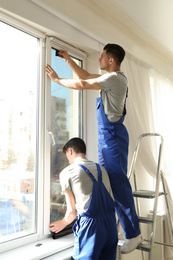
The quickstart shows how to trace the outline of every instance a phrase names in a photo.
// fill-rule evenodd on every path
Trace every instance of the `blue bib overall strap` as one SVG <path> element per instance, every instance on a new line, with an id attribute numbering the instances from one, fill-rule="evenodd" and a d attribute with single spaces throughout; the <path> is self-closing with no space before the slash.
<path id="1" fill-rule="evenodd" d="M 75 239 L 74 251 L 73 258 L 75 260 L 103 260 L 107 259 L 111 260 L 115 260 L 116 256 L 116 250 L 118 239 L 117 231 L 115 214 L 114 205 L 114 201 L 110 195 L 102 182 L 102 173 L 100 168 L 98 164 L 96 164 L 98 172 L 98 182 L 89 170 L 83 165 L 79 163 L 79 165 L 89 176 L 93 182 L 93 186 L 92 193 L 88 210 L 84 213 L 80 214 L 73 228 Z"/>
<path id="2" fill-rule="evenodd" d="M 127 115 L 126 114 L 126 102 L 128 95 L 128 88 L 127 86 L 126 96 L 124 105 L 124 109 L 123 116 Z M 126 77 L 124 78 L 128 81 L 126 76 L 121 72 L 116 72 L 122 75 L 124 77 Z"/>
<path id="3" fill-rule="evenodd" d="M 101 97 L 96 99 L 97 111 L 98 135 L 98 163 L 104 167 L 108 172 L 115 201 L 116 205 L 115 208 L 119 219 L 124 231 L 126 239 L 129 239 L 135 237 L 140 234 L 138 219 L 135 208 L 132 192 L 131 186 L 127 177 L 128 152 L 129 140 L 129 136 L 126 128 L 123 123 L 126 113 L 126 99 L 124 106 L 124 113 L 122 117 L 119 121 L 115 122 L 110 122 L 105 115 Z M 128 91 L 126 95 L 127 98 Z"/>

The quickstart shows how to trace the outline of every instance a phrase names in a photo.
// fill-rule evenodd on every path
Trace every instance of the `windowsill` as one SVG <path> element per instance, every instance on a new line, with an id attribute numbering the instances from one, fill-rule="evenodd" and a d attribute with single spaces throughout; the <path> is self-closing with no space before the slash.
<path id="1" fill-rule="evenodd" d="M 18 260 L 40 260 L 54 254 L 57 254 L 57 259 L 59 260 L 63 260 L 62 251 L 68 249 L 73 248 L 74 242 L 74 234 L 70 234 L 63 237 L 56 239 L 55 240 L 51 237 L 38 241 L 35 242 L 28 245 L 23 246 L 0 254 L 0 260 L 1 258 L 4 260 L 14 259 L 14 258 Z M 58 255 L 59 252 L 62 258 L 60 258 Z M 37 244 L 41 244 L 41 246 L 36 246 Z"/>

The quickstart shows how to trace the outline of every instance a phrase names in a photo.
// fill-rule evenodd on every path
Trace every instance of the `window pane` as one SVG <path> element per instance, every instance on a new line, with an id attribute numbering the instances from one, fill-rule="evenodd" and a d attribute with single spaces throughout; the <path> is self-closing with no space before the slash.
<path id="1" fill-rule="evenodd" d="M 36 174 L 36 122 L 37 106 L 36 101 L 38 85 L 38 39 L 4 23 L 0 22 L 1 41 L 0 42 L 1 59 L 0 96 L 0 182 L 0 242 L 8 241 L 15 238 L 24 236 L 36 232 L 35 218 L 36 218 L 35 208 Z"/>
<path id="2" fill-rule="evenodd" d="M 52 138 L 51 147 L 51 210 L 50 221 L 53 222 L 63 218 L 66 210 L 65 199 L 64 195 L 62 194 L 59 179 L 59 174 L 63 168 L 64 168 L 69 164 L 65 156 L 62 152 L 62 148 L 67 141 L 71 138 L 81 135 L 81 96 L 81 92 L 69 89 L 51 82 L 51 140 Z M 66 62 L 62 59 L 56 56 L 56 51 L 52 48 L 52 66 L 61 78 L 74 78 L 76 77 L 71 69 Z M 76 63 L 81 67 L 83 62 L 77 59 L 73 58 Z"/>

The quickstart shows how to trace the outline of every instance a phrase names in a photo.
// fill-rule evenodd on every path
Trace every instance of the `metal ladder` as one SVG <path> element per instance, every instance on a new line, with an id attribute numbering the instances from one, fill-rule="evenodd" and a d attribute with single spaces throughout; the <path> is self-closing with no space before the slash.
<path id="1" fill-rule="evenodd" d="M 163 145 L 163 139 L 161 135 L 156 133 L 147 133 L 140 135 L 138 139 L 137 140 L 135 149 L 132 160 L 131 166 L 129 172 L 128 178 L 130 179 L 133 174 L 134 182 L 134 186 L 135 192 L 134 190 L 133 195 L 136 199 L 136 210 L 138 215 L 139 221 L 139 223 L 142 223 L 151 224 L 151 230 L 150 239 L 148 244 L 143 243 L 137 247 L 137 249 L 148 252 L 149 253 L 148 258 L 148 260 L 152 259 L 151 258 L 151 252 L 155 242 L 156 223 L 157 211 L 158 201 L 158 197 L 164 195 L 167 208 L 168 215 L 170 222 L 172 233 L 173 235 L 173 228 L 171 218 L 167 197 L 163 173 L 161 171 L 161 161 Z M 138 190 L 137 188 L 137 184 L 135 170 L 135 166 L 137 158 L 141 140 L 142 139 L 147 137 L 157 137 L 160 139 L 159 150 L 158 159 L 157 170 L 156 179 L 155 190 Z M 152 218 L 142 217 L 140 216 L 139 203 L 138 198 L 154 199 L 153 215 Z M 162 182 L 163 189 L 163 193 L 159 191 L 160 182 Z"/>

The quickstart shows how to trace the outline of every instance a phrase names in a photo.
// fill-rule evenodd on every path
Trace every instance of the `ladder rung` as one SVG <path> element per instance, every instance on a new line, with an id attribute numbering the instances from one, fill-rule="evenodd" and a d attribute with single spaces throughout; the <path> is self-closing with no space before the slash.
<path id="1" fill-rule="evenodd" d="M 145 252 L 150 252 L 151 251 L 151 247 L 149 245 L 145 244 L 141 243 L 143 244 L 140 244 L 137 248 L 138 250 L 147 251 Z"/>
<path id="2" fill-rule="evenodd" d="M 139 222 L 149 224 L 151 224 L 155 221 L 153 219 L 145 217 L 138 217 L 139 221 Z"/>
<path id="3" fill-rule="evenodd" d="M 150 246 L 146 244 L 143 243 L 141 244 L 136 248 L 139 250 L 150 252 L 151 250 Z M 118 242 L 118 246 L 123 246 L 123 245 L 125 241 L 125 239 L 119 239 Z"/>
<path id="4" fill-rule="evenodd" d="M 155 191 L 145 190 L 137 190 L 139 191 L 134 191 L 133 194 L 134 197 L 145 198 L 149 198 L 150 199 L 151 198 L 155 198 Z M 164 192 L 159 192 L 159 196 L 164 195 Z"/>

